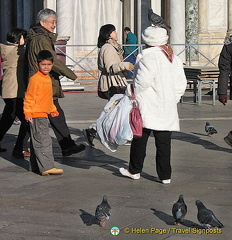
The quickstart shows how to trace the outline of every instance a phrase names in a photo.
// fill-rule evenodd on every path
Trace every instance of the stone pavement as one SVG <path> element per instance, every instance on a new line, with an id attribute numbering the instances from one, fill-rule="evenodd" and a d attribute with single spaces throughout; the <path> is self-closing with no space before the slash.
<path id="1" fill-rule="evenodd" d="M 149 139 L 144 169 L 140 180 L 134 180 L 120 176 L 118 167 L 128 167 L 129 155 L 129 146 L 120 146 L 117 152 L 113 153 L 108 150 L 97 141 L 95 141 L 95 148 L 87 147 L 84 152 L 68 157 L 62 157 L 59 147 L 52 131 L 56 166 L 64 169 L 64 174 L 60 176 L 40 176 L 28 171 L 28 160 L 17 160 L 12 157 L 11 153 L 19 126 L 13 126 L 3 140 L 2 144 L 9 151 L 0 154 L 0 240 L 68 240 L 91 239 L 118 239 L 122 240 L 139 239 L 166 239 L 170 240 L 195 239 L 227 240 L 231 238 L 230 225 L 232 221 L 231 215 L 232 211 L 232 149 L 224 142 L 223 138 L 232 128 L 232 105 L 231 101 L 224 107 L 217 101 L 216 106 L 213 106 L 209 96 L 204 98 L 201 106 L 194 104 L 191 97 L 186 96 L 183 103 L 178 105 L 181 122 L 181 132 L 173 133 L 172 150 L 172 163 L 173 171 L 171 184 L 165 185 L 155 182 L 156 171 L 154 158 L 155 154 L 153 137 Z M 83 142 L 82 129 L 88 127 L 99 115 L 106 101 L 99 99 L 95 93 L 66 93 L 64 98 L 59 101 L 63 107 L 72 136 L 78 143 Z M 213 229 L 206 231 L 200 228 L 197 218 L 197 209 L 194 202 L 199 199 L 210 209 L 211 209 L 224 225 L 224 229 Z M 98 227 L 94 220 L 95 209 L 105 193 L 112 208 L 112 215 L 105 228 Z M 175 227 L 171 213 L 172 206 L 180 194 L 184 195 L 188 210 L 184 224 Z M 218 134 L 209 137 L 205 135 L 204 126 L 207 120 L 218 130 Z M 121 230 L 118 236 L 111 235 L 111 229 L 115 225 Z M 0 110 L 4 105 L 0 98 Z"/>

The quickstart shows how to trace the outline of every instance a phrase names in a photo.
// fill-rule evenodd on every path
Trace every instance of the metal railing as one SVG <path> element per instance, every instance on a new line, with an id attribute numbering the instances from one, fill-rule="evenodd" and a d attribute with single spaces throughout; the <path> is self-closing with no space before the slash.
<path id="1" fill-rule="evenodd" d="M 74 70 L 78 78 L 78 82 L 82 85 L 88 86 L 92 87 L 97 85 L 99 73 L 97 65 L 97 59 L 99 50 L 96 45 L 56 45 L 55 47 L 57 52 L 66 60 L 66 64 Z M 182 58 L 182 60 L 186 66 L 207 67 L 217 67 L 218 60 L 223 44 L 170 44 L 175 54 Z M 130 55 L 137 51 L 140 53 L 145 46 L 144 44 L 132 44 L 128 45 L 123 43 L 122 47 L 131 46 L 136 46 L 136 48 Z M 128 57 L 128 55 L 124 60 Z"/>

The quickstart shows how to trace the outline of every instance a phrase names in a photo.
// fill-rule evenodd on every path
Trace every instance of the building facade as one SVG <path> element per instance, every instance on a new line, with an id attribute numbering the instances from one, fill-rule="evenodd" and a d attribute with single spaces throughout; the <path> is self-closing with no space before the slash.
<path id="1" fill-rule="evenodd" d="M 161 15 L 172 28 L 169 32 L 170 37 L 169 41 L 173 46 L 174 51 L 180 54 L 184 62 L 188 62 L 189 53 L 185 49 L 185 44 L 192 44 L 195 50 L 191 54 L 195 64 L 201 64 L 204 60 L 198 51 L 203 52 L 207 57 L 212 58 L 219 52 L 226 37 L 232 33 L 232 0 L 180 0 L 176 1 L 172 0 L 35 0 L 1 0 L 0 3 L 0 41 L 5 42 L 6 33 L 12 27 L 19 27 L 29 29 L 30 25 L 35 23 L 36 14 L 40 9 L 48 7 L 57 12 L 58 23 L 56 31 L 61 39 L 69 40 L 67 46 L 80 45 L 78 48 L 72 47 L 67 47 L 67 53 L 70 56 L 68 62 L 72 59 L 80 60 L 81 58 L 76 57 L 81 51 L 83 56 L 91 49 L 85 45 L 96 45 L 99 29 L 104 24 L 111 23 L 115 25 L 119 34 L 119 42 L 123 43 L 125 39 L 123 31 L 125 26 L 129 26 L 138 37 L 138 43 L 141 43 L 141 33 L 149 24 L 147 16 L 147 9 L 151 7 L 157 14 Z"/>

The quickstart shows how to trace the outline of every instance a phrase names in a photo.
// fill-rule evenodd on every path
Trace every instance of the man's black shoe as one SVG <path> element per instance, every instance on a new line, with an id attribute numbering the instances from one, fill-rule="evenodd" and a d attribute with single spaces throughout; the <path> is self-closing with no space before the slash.
<path id="1" fill-rule="evenodd" d="M 62 150 L 62 155 L 65 156 L 69 156 L 73 154 L 78 153 L 84 150 L 86 147 L 84 144 L 79 144 L 81 145 L 74 145 Z"/>
<path id="2" fill-rule="evenodd" d="M 4 148 L 3 147 L 2 149 L 0 144 L 0 152 L 6 152 L 8 150 Z"/>

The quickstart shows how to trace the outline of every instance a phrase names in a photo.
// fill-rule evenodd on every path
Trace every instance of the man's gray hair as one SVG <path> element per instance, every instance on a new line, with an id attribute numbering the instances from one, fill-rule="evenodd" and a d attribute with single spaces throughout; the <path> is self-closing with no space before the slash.
<path id="1" fill-rule="evenodd" d="M 37 15 L 37 24 L 41 21 L 45 22 L 49 17 L 56 17 L 56 12 L 51 9 L 47 8 L 40 10 Z"/>

